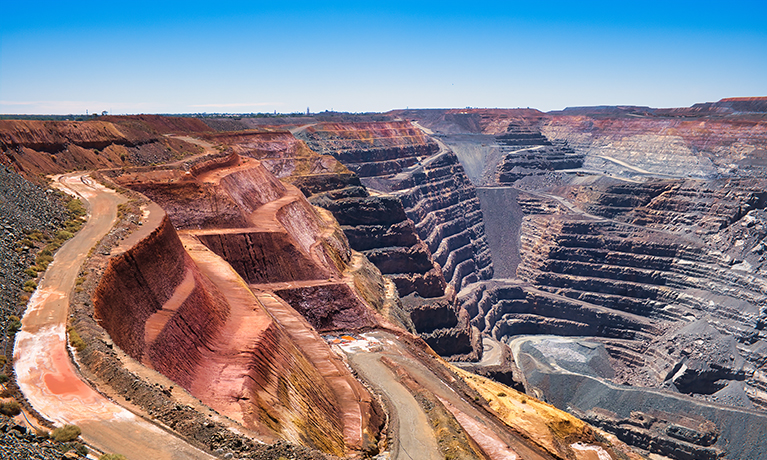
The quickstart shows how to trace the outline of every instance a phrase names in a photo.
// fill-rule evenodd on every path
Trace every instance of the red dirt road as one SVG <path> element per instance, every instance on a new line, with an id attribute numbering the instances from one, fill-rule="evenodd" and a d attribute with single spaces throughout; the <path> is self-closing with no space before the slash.
<path id="1" fill-rule="evenodd" d="M 77 195 L 86 203 L 89 210 L 89 220 L 82 230 L 58 251 L 31 299 L 22 322 L 22 329 L 16 336 L 14 361 L 18 384 L 27 399 L 39 413 L 58 424 L 75 423 L 82 428 L 82 437 L 87 443 L 104 452 L 119 453 L 136 460 L 153 459 L 163 460 L 200 459 L 213 458 L 159 427 L 141 418 L 98 393 L 80 378 L 73 365 L 66 350 L 66 322 L 68 313 L 69 295 L 74 286 L 79 270 L 89 251 L 111 228 L 116 219 L 117 205 L 125 201 L 122 196 L 93 182 L 85 175 L 81 173 L 58 177 L 57 187 Z"/>

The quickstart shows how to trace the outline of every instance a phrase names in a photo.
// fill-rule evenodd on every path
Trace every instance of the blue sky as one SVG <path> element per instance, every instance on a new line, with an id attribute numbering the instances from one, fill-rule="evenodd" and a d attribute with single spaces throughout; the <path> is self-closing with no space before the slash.
<path id="1" fill-rule="evenodd" d="M 767 96 L 767 1 L 536 2 L 486 2 L 418 1 L 356 2 L 204 1 L 171 2 L 135 0 L 131 2 L 4 2 L 0 38 L 0 113 L 81 113 L 107 110 L 116 113 L 265 112 L 322 111 L 384 111 L 397 108 L 471 107 L 532 107 L 547 111 L 578 105 L 626 104 L 662 107 L 684 106 L 734 96 Z"/>

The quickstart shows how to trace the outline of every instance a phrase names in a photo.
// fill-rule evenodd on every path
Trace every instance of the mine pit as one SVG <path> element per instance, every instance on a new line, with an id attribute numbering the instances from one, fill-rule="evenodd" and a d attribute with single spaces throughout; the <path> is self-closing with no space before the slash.
<path id="1" fill-rule="evenodd" d="M 34 302 L 73 302 L 72 329 L 88 339 L 84 350 L 74 351 L 86 377 L 114 394 L 125 391 L 124 401 L 210 452 L 235 456 L 278 442 L 340 457 L 393 456 L 423 440 L 430 446 L 421 457 L 443 458 L 459 451 L 471 458 L 638 458 L 636 452 L 676 459 L 765 459 L 767 388 L 764 377 L 766 264 L 762 252 L 767 225 L 763 155 L 767 131 L 758 110 L 747 117 L 731 110 L 732 101 L 719 101 L 706 117 L 707 131 L 697 130 L 698 109 L 645 109 L 641 118 L 621 110 L 590 108 L 547 113 L 520 109 L 405 110 L 376 115 L 343 115 L 291 118 L 238 118 L 117 117 L 78 123 L 0 122 L 3 155 L 29 179 L 75 166 L 101 170 L 90 179 L 74 173 L 61 180 L 92 205 L 90 220 L 109 230 L 113 216 L 120 216 L 115 230 L 90 254 L 80 290 L 73 289 L 78 268 L 67 268 L 73 282 L 47 298 L 42 284 L 16 338 L 16 351 L 59 347 L 48 364 L 16 360 L 16 377 L 30 404 L 57 422 L 83 420 L 89 442 L 100 443 L 106 417 L 134 420 L 69 371 L 52 371 L 70 363 L 65 342 L 67 314 L 43 315 Z M 58 318 L 57 329 L 43 342 L 41 321 Z M 74 261 L 64 246 L 49 269 Z M 90 402 L 92 408 L 71 410 L 61 405 Z M 209 456 L 190 448 L 189 459 Z M 76 251 L 87 256 L 95 240 Z M 100 180 L 120 191 L 101 189 Z"/>

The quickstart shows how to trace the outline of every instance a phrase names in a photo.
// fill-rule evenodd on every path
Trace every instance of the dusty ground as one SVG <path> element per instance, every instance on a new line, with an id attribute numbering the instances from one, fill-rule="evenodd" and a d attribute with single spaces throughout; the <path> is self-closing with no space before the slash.
<path id="1" fill-rule="evenodd" d="M 376 390 L 382 393 L 389 402 L 392 420 L 392 432 L 396 434 L 392 448 L 392 459 L 414 459 L 435 460 L 442 459 L 433 431 L 428 419 L 418 403 L 406 388 L 398 381 L 393 373 L 380 361 L 381 353 L 352 353 L 349 357 L 354 368 L 358 369 L 363 378 L 372 384 Z"/>
<path id="2" fill-rule="evenodd" d="M 457 419 L 468 435 L 477 442 L 489 457 L 494 460 L 521 458 L 533 460 L 553 458 L 534 443 L 500 424 L 498 420 L 471 404 L 453 388 L 458 383 L 455 379 L 446 382 L 420 361 L 424 357 L 417 357 L 393 335 L 385 332 L 373 332 L 365 335 L 382 344 L 368 349 L 363 348 L 345 347 L 345 351 L 351 364 L 369 384 L 383 392 L 386 397 L 390 398 L 395 409 L 393 424 L 395 432 L 399 433 L 399 439 L 394 441 L 401 443 L 406 440 L 408 446 L 430 446 L 429 438 L 433 436 L 431 427 L 427 422 L 422 409 L 417 403 L 401 393 L 406 388 L 395 379 L 392 372 L 381 363 L 381 358 L 386 357 L 407 371 L 410 377 L 426 390 L 440 399 L 445 406 Z M 399 456 L 394 458 L 409 458 L 395 448 L 392 450 Z M 431 447 L 423 447 L 430 456 Z M 417 435 L 408 431 L 417 428 Z M 443 366 L 436 361 L 432 366 Z"/>
<path id="3" fill-rule="evenodd" d="M 65 332 L 70 292 L 73 288 L 78 271 L 89 250 L 112 226 L 116 219 L 117 205 L 124 202 L 124 198 L 112 191 L 94 183 L 83 174 L 71 174 L 58 179 L 59 184 L 70 192 L 76 194 L 87 202 L 91 218 L 82 230 L 58 251 L 33 297 L 22 321 L 22 330 L 18 333 L 14 359 L 18 385 L 34 408 L 44 416 L 59 424 L 72 423 L 82 427 L 84 440 L 101 451 L 121 453 L 132 459 L 205 459 L 212 458 L 157 426 L 142 419 L 104 397 L 81 379 L 73 366 L 66 349 L 67 339 Z"/>

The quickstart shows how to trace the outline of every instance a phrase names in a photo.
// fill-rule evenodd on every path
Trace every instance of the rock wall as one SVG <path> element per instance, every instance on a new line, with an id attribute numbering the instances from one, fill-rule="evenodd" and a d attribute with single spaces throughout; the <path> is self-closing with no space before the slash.
<path id="1" fill-rule="evenodd" d="M 364 223 L 354 220 L 366 215 L 366 208 L 386 206 L 393 210 L 399 210 L 393 198 L 401 202 L 406 217 L 411 221 L 418 238 L 412 246 L 405 245 L 413 240 L 401 230 L 409 230 L 411 224 L 394 212 L 385 213 L 387 222 L 368 221 L 355 230 L 347 229 L 350 240 L 361 244 L 366 254 L 380 269 L 394 280 L 401 295 L 414 293 L 435 299 L 442 294 L 440 274 L 447 286 L 443 293 L 451 300 L 456 292 L 468 284 L 492 277 L 492 263 L 485 235 L 481 211 L 476 193 L 455 155 L 429 138 L 413 125 L 406 121 L 383 123 L 318 124 L 296 134 L 318 151 L 328 152 L 360 176 L 362 184 L 376 192 L 368 200 L 367 193 L 359 193 L 354 207 L 340 195 L 317 198 L 319 204 L 339 213 L 340 207 L 330 202 L 327 198 L 351 209 L 348 223 L 358 225 Z M 465 320 L 457 326 L 432 337 L 424 337 L 445 354 L 456 355 L 471 349 L 472 334 Z M 410 317 L 425 306 L 409 296 L 404 303 L 414 309 Z M 384 241 L 397 241 L 400 247 L 385 246 Z M 348 217 L 338 216 L 342 223 Z M 367 235 L 384 238 L 363 238 Z M 442 345 L 437 346 L 437 336 Z"/>
<path id="2" fill-rule="evenodd" d="M 466 285 L 484 279 L 491 279 L 493 271 L 491 258 L 485 235 L 481 208 L 475 191 L 454 154 L 450 152 L 442 152 L 413 170 L 401 173 L 388 180 L 390 190 L 401 199 L 408 215 L 416 224 L 416 231 L 432 252 L 434 259 L 441 267 L 447 283 L 456 292 Z"/>
<path id="3" fill-rule="evenodd" d="M 352 248 L 361 252 L 384 274 L 395 283 L 399 296 L 405 296 L 414 292 L 423 297 L 438 297 L 443 295 L 446 285 L 441 271 L 434 261 L 429 249 L 418 236 L 413 221 L 408 218 L 400 200 L 392 196 L 371 196 L 365 187 L 350 187 L 318 193 L 311 197 L 311 202 L 332 212 L 341 225 Z"/>
<path id="4" fill-rule="evenodd" d="M 510 183 L 531 175 L 541 175 L 553 171 L 575 169 L 582 167 L 584 160 L 582 155 L 577 155 L 570 149 L 566 147 L 541 146 L 530 148 L 518 149 L 504 156 L 497 168 L 497 183 Z M 502 143 L 501 137 L 498 143 Z"/>
<path id="5" fill-rule="evenodd" d="M 235 311 L 215 285 L 201 273 L 185 251 L 167 217 L 161 226 L 143 241 L 117 258 L 111 259 L 93 298 L 97 318 L 118 346 L 130 355 L 164 374 L 212 407 L 262 434 L 277 434 L 328 452 L 341 453 L 345 450 L 342 421 L 338 417 L 338 398 L 317 369 L 291 341 L 285 331 L 262 310 L 252 311 L 248 319 L 231 318 Z M 210 370 L 217 368 L 222 361 L 230 368 L 243 368 L 248 372 L 236 380 L 238 387 L 232 387 L 228 378 Z M 259 324 L 235 337 L 230 336 L 228 324 L 234 319 L 238 323 Z M 231 404 L 231 395 L 217 395 L 217 391 L 235 391 L 238 396 Z M 235 343 L 243 343 L 244 349 L 231 350 Z M 160 251 L 165 257 L 155 257 Z"/>
<path id="6" fill-rule="evenodd" d="M 616 159 L 652 173 L 674 175 L 684 177 L 713 178 L 719 174 L 736 175 L 764 174 L 763 152 L 767 143 L 767 122 L 759 118 L 735 117 L 717 117 L 704 119 L 679 117 L 599 117 L 583 115 L 556 115 L 545 121 L 540 129 L 550 139 L 565 141 L 578 153 L 586 155 L 586 166 L 596 169 L 615 170 L 615 163 L 610 159 Z"/>
<path id="7" fill-rule="evenodd" d="M 165 218 L 160 226 L 148 237 L 133 249 L 111 260 L 94 295 L 95 311 L 98 319 L 120 347 L 137 360 L 145 358 L 149 344 L 145 341 L 145 326 L 147 319 L 161 309 L 173 296 L 177 288 L 187 276 L 191 281 L 192 289 L 180 305 L 173 306 L 188 315 L 193 334 L 205 340 L 226 315 L 226 306 L 213 301 L 202 288 L 200 274 L 195 270 L 191 261 L 186 254 L 169 220 Z M 168 253 L 168 257 L 157 258 L 156 253 Z M 188 357 L 192 362 L 195 357 Z"/>
<path id="8" fill-rule="evenodd" d="M 523 115 L 512 111 L 412 111 L 407 115 L 438 134 L 434 136 L 454 148 L 462 162 L 467 164 L 480 191 L 496 273 L 506 279 L 486 280 L 463 287 L 456 300 L 475 328 L 504 342 L 523 335 L 587 336 L 604 345 L 615 373 L 606 378 L 612 382 L 692 396 L 696 404 L 726 404 L 732 412 L 714 423 L 726 438 L 714 448 L 666 431 L 667 421 L 638 428 L 629 426 L 627 413 L 592 419 L 628 442 L 672 458 L 752 457 L 739 449 L 740 443 L 755 441 L 729 429 L 729 424 L 752 415 L 737 412 L 767 408 L 763 380 L 765 307 L 765 246 L 764 148 L 767 137 L 762 100 L 705 104 L 687 109 L 655 109 L 636 107 L 571 108 L 560 113 Z M 562 398 L 548 374 L 537 381 L 547 388 L 533 391 L 542 397 L 553 391 L 560 407 L 573 407 L 581 401 L 574 395 Z M 636 389 L 638 396 L 619 408 L 640 407 L 647 395 Z M 583 390 L 584 411 L 595 404 L 591 390 Z M 558 385 L 567 390 L 584 384 L 557 377 Z M 607 396 L 599 403 L 610 412 L 614 400 Z"/>
<path id="9" fill-rule="evenodd" d="M 321 332 L 357 330 L 357 329 L 373 327 L 378 323 L 371 312 L 364 309 L 348 285 L 341 283 L 337 283 L 305 287 L 276 290 L 275 293 L 288 303 L 297 311 L 302 314 L 313 327 Z"/>
<path id="10" fill-rule="evenodd" d="M 415 292 L 424 297 L 436 297 L 444 294 L 445 282 L 440 270 L 435 266 L 430 254 L 417 235 L 412 222 L 407 218 L 400 200 L 386 196 L 371 196 L 361 184 L 357 175 L 352 172 L 331 156 L 318 155 L 287 131 L 252 132 L 229 132 L 207 135 L 209 139 L 225 143 L 235 152 L 247 157 L 260 159 L 263 165 L 275 176 L 298 187 L 310 200 L 312 204 L 329 210 L 340 223 L 352 249 L 359 251 L 369 258 L 396 284 L 399 294 L 403 296 Z M 428 266 L 419 266 L 408 263 L 414 258 L 428 261 Z"/>
<path id="11" fill-rule="evenodd" d="M 127 117 L 109 117 L 109 121 L 96 120 L 76 121 L 0 120 L 0 163 L 12 168 L 30 180 L 37 181 L 40 174 L 57 174 L 71 170 L 117 168 L 129 165 L 145 165 L 158 162 L 162 162 L 193 153 L 199 153 L 202 148 L 184 141 L 163 136 L 146 123 Z M 180 129 L 201 128 L 205 126 L 191 121 L 173 123 L 166 120 L 166 129 L 175 126 Z"/>
<path id="12" fill-rule="evenodd" d="M 259 284 L 289 281 L 310 280 L 328 278 L 329 274 L 327 269 L 319 265 L 301 251 L 296 248 L 291 238 L 285 233 L 249 231 L 245 229 L 235 233 L 221 233 L 199 234 L 198 239 L 215 253 L 226 259 L 233 268 L 250 284 Z M 285 264 L 285 260 L 289 260 L 293 263 Z"/>
<path id="13" fill-rule="evenodd" d="M 328 346 L 311 326 L 311 320 L 331 312 L 334 328 L 374 327 L 380 320 L 362 298 L 350 289 L 342 273 L 352 264 L 352 254 L 337 224 L 327 212 L 313 209 L 296 188 L 282 184 L 256 161 L 232 155 L 193 169 L 177 166 L 112 172 L 116 182 L 144 191 L 166 207 L 169 215 L 152 235 L 110 263 L 94 296 L 95 313 L 116 344 L 133 356 L 169 377 L 208 405 L 263 436 L 278 436 L 337 455 L 374 448 L 381 420 L 376 403 L 346 370 L 327 365 Z M 302 289 L 323 291 L 344 309 L 309 296 L 297 312 L 274 300 L 271 293 L 287 282 L 308 282 Z M 182 243 L 170 222 L 180 225 Z M 301 322 L 302 313 L 310 322 Z M 216 214 L 222 208 L 229 212 Z"/>
<path id="14" fill-rule="evenodd" d="M 360 294 L 350 296 L 350 291 L 340 291 L 340 305 L 347 309 L 354 305 L 359 320 L 357 327 L 370 323 L 364 313 L 366 303 L 395 323 L 413 329 L 403 312 L 397 293 L 363 255 L 351 253 L 349 246 L 336 221 L 364 209 L 368 219 L 386 219 L 365 204 L 358 207 L 355 198 L 368 197 L 357 176 L 332 157 L 318 155 L 282 127 L 267 127 L 256 124 L 247 132 L 223 132 L 205 134 L 208 140 L 219 143 L 239 159 L 259 158 L 259 164 L 282 182 L 298 187 L 305 196 L 312 197 L 312 204 L 326 205 L 332 214 L 320 208 L 312 207 L 289 186 L 295 199 L 282 200 L 278 198 L 266 207 L 274 211 L 274 216 L 249 215 L 249 223 L 240 223 L 245 230 L 224 232 L 214 231 L 210 235 L 196 234 L 220 255 L 224 256 L 250 283 L 260 286 L 264 283 L 302 281 L 307 285 L 332 277 L 337 281 L 341 276 L 353 278 L 354 291 Z M 260 243 L 247 242 L 248 251 L 233 246 L 229 252 L 221 240 L 233 238 L 241 242 L 234 245 L 244 248 L 245 240 L 261 239 Z M 211 120 L 212 126 L 232 126 L 231 120 Z M 263 226 L 265 220 L 273 222 L 261 232 L 254 227 Z M 370 249 L 360 247 L 355 240 L 350 249 Z M 352 225 L 342 225 L 343 231 L 356 228 Z M 293 264 L 284 264 L 285 259 L 301 262 Z M 271 184 L 275 190 L 285 186 Z M 340 198 L 347 198 L 342 202 L 333 203 Z M 406 274 L 412 277 L 418 279 L 418 275 Z M 194 230 L 193 224 L 186 227 Z"/>
<path id="15" fill-rule="evenodd" d="M 391 122 L 387 123 L 341 124 L 321 124 L 296 135 L 306 138 L 309 145 L 320 151 L 327 151 L 360 176 L 363 183 L 369 188 L 393 194 L 402 201 L 406 215 L 415 223 L 416 232 L 428 247 L 452 291 L 460 290 L 462 285 L 492 277 L 492 264 L 483 231 L 482 214 L 476 194 L 455 155 L 442 149 L 409 122 Z"/>
<path id="16" fill-rule="evenodd" d="M 565 218 L 546 213 L 526 215 L 522 228 L 522 259 L 517 275 L 541 290 L 582 303 L 580 309 L 606 308 L 609 314 L 589 321 L 588 335 L 637 339 L 644 345 L 608 341 L 608 351 L 631 368 L 647 368 L 638 374 L 627 371 L 622 378 L 634 384 L 656 386 L 672 384 L 681 392 L 712 395 L 730 380 L 745 380 L 754 388 L 745 390 L 755 405 L 763 405 L 760 364 L 763 337 L 759 324 L 766 286 L 759 247 L 767 234 L 762 217 L 762 193 L 753 182 L 730 183 L 725 188 L 714 184 L 699 184 L 694 195 L 689 185 L 662 183 L 656 184 L 636 184 L 634 193 L 613 194 L 614 188 L 606 187 L 609 196 L 597 198 L 591 203 L 608 201 L 617 207 L 607 206 L 616 219 Z M 678 328 L 695 318 L 704 318 L 725 336 L 706 341 L 712 361 L 714 350 L 728 335 L 737 341 L 737 351 L 729 363 L 714 363 L 677 375 L 674 369 L 687 361 L 686 368 L 691 369 L 690 358 L 677 355 L 674 346 L 661 345 L 680 333 Z M 503 333 L 503 321 L 497 322 L 496 306 L 476 313 L 483 315 L 495 334 Z M 614 333 L 625 328 L 627 319 L 643 318 L 639 334 Z M 643 334 L 654 330 L 669 332 L 661 339 Z M 712 379 L 722 381 L 717 387 L 706 386 Z M 690 372 L 695 375 L 696 385 L 690 386 Z M 740 357 L 751 363 L 746 372 Z M 657 213 L 642 210 L 647 207 L 658 209 Z M 712 367 L 720 370 L 709 375 Z M 647 346 L 654 351 L 648 357 Z"/>

